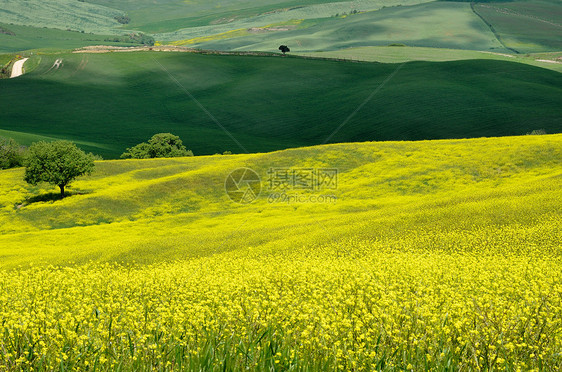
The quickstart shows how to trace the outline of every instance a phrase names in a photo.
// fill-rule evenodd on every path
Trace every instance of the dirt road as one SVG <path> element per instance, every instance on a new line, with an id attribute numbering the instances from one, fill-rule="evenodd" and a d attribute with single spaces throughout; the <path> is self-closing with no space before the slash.
<path id="1" fill-rule="evenodd" d="M 24 58 L 15 62 L 12 69 L 11 78 L 13 78 L 21 76 L 23 73 L 23 67 L 24 63 L 28 60 L 28 58 Z"/>

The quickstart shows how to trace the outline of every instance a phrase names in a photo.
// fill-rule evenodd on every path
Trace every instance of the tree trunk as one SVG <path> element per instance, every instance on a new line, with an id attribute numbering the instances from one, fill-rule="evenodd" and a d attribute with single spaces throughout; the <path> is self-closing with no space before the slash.
<path id="1" fill-rule="evenodd" d="M 65 198 L 64 197 L 64 187 L 66 186 L 62 185 L 59 185 L 61 192 L 61 199 Z"/>

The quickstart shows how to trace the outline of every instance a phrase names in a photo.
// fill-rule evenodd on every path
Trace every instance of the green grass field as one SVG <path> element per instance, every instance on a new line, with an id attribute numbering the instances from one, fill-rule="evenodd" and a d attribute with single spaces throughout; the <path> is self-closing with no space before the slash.
<path id="1" fill-rule="evenodd" d="M 67 0 L 26 0 L 26 2 L 6 0 L 0 0 L 0 22 L 26 26 L 56 28 L 65 30 L 70 29 L 76 31 L 81 31 L 108 34 L 113 34 L 110 31 L 122 26 L 113 17 L 123 15 L 122 11 L 88 3 L 83 1 Z"/>
<path id="2" fill-rule="evenodd" d="M 34 52 L 54 52 L 78 48 L 90 45 L 95 45 L 132 46 L 136 44 L 128 43 L 117 43 L 110 41 L 104 41 L 107 39 L 114 39 L 115 35 L 103 35 L 84 33 L 54 29 L 33 27 L 29 26 L 7 25 L 0 23 L 0 26 L 4 26 L 14 32 L 15 35 L 0 34 L 0 53 L 10 53 L 28 51 L 27 54 Z"/>
<path id="3" fill-rule="evenodd" d="M 279 9 L 275 11 L 265 12 L 249 17 L 231 17 L 228 22 L 215 22 L 197 27 L 180 28 L 172 32 L 155 34 L 155 39 L 183 43 L 193 43 L 193 39 L 204 37 L 213 41 L 219 35 L 234 30 L 244 30 L 248 36 L 247 40 L 263 37 L 264 31 L 256 31 L 256 29 L 273 26 L 292 29 L 296 23 L 302 30 L 318 23 L 327 23 L 331 25 L 339 24 L 327 22 L 332 18 L 345 19 L 344 15 L 354 12 L 365 12 L 377 10 L 387 7 L 418 4 L 424 0 L 384 0 L 380 1 L 362 0 L 360 1 L 327 3 L 304 6 L 296 6 Z M 274 32 L 274 34 L 284 35 L 286 31 Z"/>
<path id="4" fill-rule="evenodd" d="M 150 32 L 158 24 L 170 31 L 183 27 L 205 24 L 224 18 L 240 18 L 297 6 L 305 6 L 326 3 L 333 3 L 337 1 L 310 0 L 297 1 L 291 0 L 267 0 L 258 2 L 251 0 L 233 0 L 225 3 L 217 0 L 206 1 L 196 0 L 185 1 L 179 0 L 166 0 L 157 2 L 141 0 L 137 1 L 93 0 L 88 2 L 126 11 L 131 18 L 131 26 L 140 28 Z"/>
<path id="5" fill-rule="evenodd" d="M 125 11 L 131 17 L 131 22 L 128 27 L 151 33 L 158 33 L 173 32 L 187 28 L 213 26 L 207 28 L 207 35 L 217 32 L 217 25 L 225 24 L 228 30 L 243 27 L 257 27 L 276 22 L 302 18 L 309 19 L 327 17 L 340 13 L 349 12 L 354 9 L 361 10 L 370 10 L 398 4 L 407 5 L 425 2 L 421 0 L 366 0 L 344 1 L 306 0 L 270 0 L 257 2 L 253 0 L 237 0 L 226 2 L 214 0 L 208 1 L 192 0 L 188 1 L 174 0 L 167 0 L 156 3 L 152 1 L 133 1 L 97 0 L 89 2 Z"/>
<path id="6" fill-rule="evenodd" d="M 112 0 L 78 2 L 69 0 L 54 3 L 31 0 L 25 3 L 3 0 L 0 17 L 3 27 L 18 29 L 15 37 L 0 33 L 0 53 L 39 49 L 66 49 L 99 44 L 111 45 L 108 35 L 123 35 L 133 30 L 153 34 L 158 41 L 165 44 L 184 45 L 207 49 L 275 52 L 280 44 L 288 44 L 294 53 L 329 52 L 346 53 L 347 49 L 390 45 L 394 43 L 423 48 L 436 48 L 435 55 L 443 55 L 443 49 L 465 50 L 510 53 L 557 52 L 561 50 L 562 31 L 559 23 L 562 7 L 556 0 L 536 0 L 508 2 L 480 2 L 473 5 L 466 2 L 411 0 L 360 0 L 343 2 L 308 0 L 303 2 L 275 0 L 257 3 L 252 0 L 235 0 L 228 3 L 178 0 L 125 2 Z M 131 23 L 122 26 L 114 17 L 127 14 Z M 412 56 L 411 60 L 423 59 L 425 54 L 420 48 L 421 56 Z M 62 30 L 85 31 L 87 35 Z"/>
<path id="7" fill-rule="evenodd" d="M 553 51 L 562 51 L 562 2 L 549 0 L 536 0 L 531 2 L 525 1 L 519 1 L 503 3 L 483 4 L 475 4 L 475 11 L 487 21 L 495 30 L 499 37 L 506 46 L 522 53 Z"/>
<path id="8" fill-rule="evenodd" d="M 16 58 L 16 55 L 12 54 L 0 54 L 0 69 L 2 69 L 4 67 L 10 67 L 8 66 L 13 59 Z"/>
<path id="9" fill-rule="evenodd" d="M 287 44 L 296 52 L 331 50 L 353 47 L 368 46 L 384 46 L 394 43 L 402 43 L 410 46 L 481 50 L 504 53 L 508 51 L 496 39 L 488 26 L 473 13 L 469 3 L 433 2 L 419 5 L 389 7 L 384 9 L 345 17 L 306 20 L 295 30 L 245 36 L 221 40 L 210 40 L 196 45 L 204 48 L 226 50 L 254 50 L 273 51 L 281 44 Z M 158 40 L 167 41 L 166 35 L 155 35 Z M 175 40 L 181 38 L 176 33 L 169 36 Z"/>
<path id="10" fill-rule="evenodd" d="M 439 62 L 463 60 L 488 59 L 523 63 L 560 72 L 562 72 L 562 62 L 557 62 L 558 58 L 562 57 L 562 53 L 540 53 L 525 55 L 508 54 L 455 49 L 411 47 L 403 46 L 384 46 L 382 47 L 366 47 L 350 48 L 333 51 L 304 53 L 298 53 L 298 55 L 322 58 L 333 58 L 343 60 L 363 61 L 387 63 L 401 63 L 411 61 L 428 61 Z"/>
<path id="11" fill-rule="evenodd" d="M 536 0 L 507 2 L 479 2 L 474 5 L 464 2 L 412 0 L 361 0 L 340 2 L 311 0 L 301 1 L 270 0 L 258 3 L 252 0 L 238 0 L 225 3 L 217 1 L 182 1 L 178 0 L 125 2 L 112 0 L 86 1 L 63 0 L 58 2 L 33 0 L 22 2 L 1 0 L 0 21 L 7 27 L 18 28 L 18 36 L 0 35 L 0 52 L 10 52 L 42 48 L 68 49 L 86 45 L 106 44 L 104 35 L 122 35 L 134 30 L 152 34 L 161 42 L 209 49 L 234 50 L 276 51 L 279 44 L 288 44 L 294 52 L 338 51 L 343 49 L 400 43 L 415 47 L 489 51 L 500 53 L 556 52 L 561 50 L 562 31 L 559 20 L 562 13 L 562 6 L 556 0 Z M 130 23 L 122 25 L 114 18 L 123 15 L 130 17 Z M 97 35 L 72 35 L 61 30 L 83 31 Z M 19 28 L 15 25 L 32 26 L 37 28 Z"/>
<path id="12" fill-rule="evenodd" d="M 3 66 L 8 64 L 15 56 L 16 55 L 10 54 L 0 54 L 0 66 Z"/>
<path id="13" fill-rule="evenodd" d="M 187 53 L 142 53 L 63 54 L 34 56 L 29 62 L 39 65 L 21 78 L 2 81 L 4 109 L 0 113 L 0 129 L 19 133 L 20 136 L 35 135 L 67 139 L 88 144 L 83 147 L 107 158 L 117 158 L 126 148 L 146 140 L 159 131 L 178 134 L 196 155 L 220 153 L 229 150 L 236 153 L 264 151 L 322 143 L 353 113 L 398 66 L 394 64 L 350 63 L 295 58 L 206 55 Z M 332 142 L 366 140 L 406 140 L 454 138 L 525 134 L 535 129 L 545 129 L 549 134 L 561 131 L 561 74 L 522 64 L 499 61 L 474 60 L 438 63 L 422 62 L 408 63 L 331 138 Z M 171 73 L 244 147 L 239 147 L 192 99 L 185 94 L 156 63 L 155 59 Z M 52 68 L 56 59 L 63 59 L 62 68 Z"/>
<path id="14" fill-rule="evenodd" d="M 95 174 L 74 182 L 71 197 L 55 201 L 56 188 L 26 186 L 22 168 L 0 171 L 0 258 L 1 369 L 70 370 L 308 370 L 432 370 L 461 369 L 558 370 L 561 366 L 561 235 L 562 134 L 463 140 L 338 144 L 262 154 L 97 162 Z M 338 169 L 337 187 L 308 191 L 289 189 L 287 193 L 305 196 L 306 201 L 284 202 L 270 186 L 270 168 Z M 225 181 L 230 172 L 241 167 L 253 168 L 261 178 L 262 193 L 253 203 L 244 205 L 233 203 L 224 192 Z M 335 203 L 317 202 L 320 195 L 335 195 Z"/>
<path id="15" fill-rule="evenodd" d="M 302 1 L 286 0 L 270 0 L 258 3 L 252 0 L 237 0 L 226 3 L 217 1 L 191 1 L 169 0 L 156 2 L 150 1 L 124 2 L 120 1 L 49 1 L 29 0 L 24 3 L 6 0 L 1 0 L 0 5 L 0 22 L 19 25 L 54 28 L 65 30 L 92 32 L 98 34 L 125 34 L 129 29 L 150 33 L 171 33 L 181 39 L 186 37 L 181 35 L 207 36 L 242 27 L 259 27 L 273 23 L 285 22 L 297 19 L 316 19 L 358 10 L 364 11 L 378 9 L 384 6 L 416 4 L 425 0 L 364 0 L 343 2 L 311 0 Z M 123 15 L 128 16 L 131 22 L 123 26 L 114 18 Z M 189 31 L 179 31 L 189 27 Z"/>

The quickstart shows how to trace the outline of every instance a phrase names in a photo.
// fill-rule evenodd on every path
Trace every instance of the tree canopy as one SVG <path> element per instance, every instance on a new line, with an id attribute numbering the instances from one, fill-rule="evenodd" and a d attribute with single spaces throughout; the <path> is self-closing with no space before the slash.
<path id="1" fill-rule="evenodd" d="M 187 150 L 182 141 L 179 137 L 170 133 L 160 133 L 154 135 L 148 142 L 144 142 L 126 150 L 126 152 L 121 155 L 121 158 L 128 158 L 139 159 L 156 158 L 179 157 L 193 156 L 193 152 L 191 150 Z"/>
<path id="2" fill-rule="evenodd" d="M 284 54 L 288 52 L 290 52 L 290 48 L 286 45 L 280 45 L 278 49 Z"/>
<path id="3" fill-rule="evenodd" d="M 29 147 L 25 161 L 26 168 L 25 173 L 25 181 L 33 185 L 43 182 L 59 186 L 61 194 L 61 198 L 64 198 L 64 190 L 75 178 L 92 172 L 94 168 L 94 155 L 86 153 L 80 149 L 72 142 L 60 140 L 61 141 L 47 142 L 42 141 L 35 143 Z"/>

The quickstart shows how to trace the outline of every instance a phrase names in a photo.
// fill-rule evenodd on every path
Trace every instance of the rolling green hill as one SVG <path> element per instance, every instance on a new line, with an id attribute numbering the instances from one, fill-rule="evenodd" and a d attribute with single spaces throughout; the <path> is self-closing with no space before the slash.
<path id="1" fill-rule="evenodd" d="M 134 46 L 139 44 L 133 43 L 120 43 L 113 42 L 115 35 L 103 35 L 56 29 L 34 27 L 30 26 L 10 25 L 0 23 L 0 27 L 4 27 L 12 31 L 14 35 L 0 33 L 0 53 L 11 53 L 29 50 L 36 52 L 49 52 L 73 49 L 90 45 L 96 45 L 101 44 L 105 45 L 126 46 Z"/>
<path id="2" fill-rule="evenodd" d="M 312 19 L 323 18 L 347 12 L 375 10 L 385 6 L 406 5 L 416 4 L 426 0 L 386 0 L 330 1 L 308 0 L 302 1 L 288 0 L 272 0 L 257 2 L 253 0 L 238 0 L 225 3 L 218 1 L 182 1 L 178 0 L 152 1 L 78 1 L 74 0 L 54 1 L 29 0 L 22 2 L 7 0 L 0 0 L 0 23 L 74 31 L 107 35 L 123 35 L 133 30 L 148 33 L 168 33 L 167 39 L 174 37 L 182 40 L 187 34 L 191 37 L 208 36 L 235 29 L 260 27 L 275 23 L 292 22 L 298 19 Z M 46 45 L 50 37 L 43 37 Z M 41 38 L 41 32 L 37 29 L 37 36 Z M 24 44 L 19 50 L 29 46 Z"/>
<path id="3" fill-rule="evenodd" d="M 499 40 L 507 47 L 520 53 L 555 51 L 562 51 L 562 2 L 553 0 L 536 0 L 532 1 L 517 1 L 504 3 L 478 4 L 473 6 L 474 11 L 492 28 Z"/>
<path id="4" fill-rule="evenodd" d="M 156 132 L 171 132 L 179 135 L 196 155 L 211 154 L 228 150 L 237 153 L 263 151 L 323 143 L 342 123 L 347 122 L 330 140 L 336 142 L 375 140 L 408 140 L 454 138 L 525 134 L 535 129 L 544 129 L 549 133 L 560 132 L 562 127 L 562 75 L 552 71 L 509 62 L 486 60 L 460 61 L 440 63 L 414 62 L 403 65 L 393 78 L 369 100 L 366 100 L 398 66 L 393 64 L 351 63 L 295 58 L 207 55 L 188 53 L 139 52 L 134 53 L 35 55 L 30 62 L 40 62 L 32 72 L 20 78 L 1 81 L 3 109 L 0 113 L 0 129 L 19 133 L 20 138 L 28 134 L 67 139 L 88 144 L 84 148 L 109 158 L 118 157 L 127 147 L 146 140 Z M 242 146 L 234 142 L 183 90 L 188 90 Z M 165 68 L 184 88 L 179 87 L 161 67 Z M 62 61 L 60 68 L 52 67 L 57 59 Z"/>
<path id="5" fill-rule="evenodd" d="M 110 44 L 111 38 L 103 35 L 123 36 L 131 32 L 151 33 L 160 43 L 189 46 L 206 49 L 256 51 L 276 51 L 279 44 L 288 44 L 294 52 L 302 53 L 340 50 L 351 48 L 400 44 L 416 47 L 487 51 L 506 53 L 556 52 L 561 50 L 562 26 L 559 21 L 562 10 L 560 2 L 553 0 L 536 0 L 503 2 L 491 1 L 471 3 L 467 2 L 412 0 L 299 1 L 293 0 L 269 0 L 261 3 L 251 0 L 238 0 L 225 3 L 217 1 L 126 1 L 104 0 L 81 1 L 65 0 L 60 2 L 31 0 L 23 2 L 0 0 L 0 23 L 8 27 L 28 26 L 18 29 L 19 36 L 0 34 L 0 52 L 10 52 L 42 48 L 73 48 L 86 45 Z M 70 30 L 93 35 L 72 35 L 61 30 Z"/>
<path id="6" fill-rule="evenodd" d="M 87 3 L 88 2 L 73 0 L 30 0 L 22 1 L 0 0 L 0 22 L 26 26 L 56 28 L 106 34 L 122 25 L 114 17 L 124 15 L 124 12 L 115 9 Z"/>
<path id="7" fill-rule="evenodd" d="M 206 1 L 196 0 L 184 1 L 180 0 L 143 1 L 92 0 L 88 2 L 126 11 L 132 22 L 126 27 L 132 27 L 141 31 L 152 33 L 174 32 L 186 28 L 210 26 L 205 30 L 195 30 L 187 31 L 190 35 L 199 32 L 203 32 L 209 35 L 217 32 L 223 25 L 227 29 L 236 29 L 242 27 L 258 27 L 277 22 L 298 19 L 311 19 L 329 17 L 336 14 L 358 10 L 364 11 L 378 9 L 385 6 L 417 4 L 428 0 L 357 0 L 353 1 L 317 0 L 267 0 L 263 1 L 247 0 L 234 0 L 226 2 L 215 0 Z"/>
<path id="8" fill-rule="evenodd" d="M 433 61 L 438 62 L 464 60 L 485 59 L 490 59 L 522 63 L 562 72 L 562 52 L 554 53 L 541 53 L 524 55 L 518 54 L 509 54 L 466 50 L 439 48 L 407 47 L 408 46 L 383 46 L 381 47 L 367 47 L 349 48 L 333 51 L 319 52 L 297 53 L 298 55 L 322 58 L 333 58 L 343 60 L 364 61 L 388 63 L 401 63 L 411 61 Z"/>
<path id="9" fill-rule="evenodd" d="M 281 44 L 287 44 L 296 52 L 308 51 L 335 50 L 343 48 L 365 46 L 384 46 L 394 43 L 402 43 L 410 46 L 481 50 L 500 52 L 507 52 L 485 23 L 474 14 L 469 3 L 433 2 L 410 6 L 396 6 L 369 12 L 344 16 L 305 20 L 295 29 L 279 32 L 248 33 L 234 38 L 221 39 L 221 33 L 193 44 L 202 48 L 225 50 L 254 50 L 273 51 Z M 177 33 L 155 35 L 156 40 L 171 41 L 181 39 L 186 43 L 191 44 L 191 40 Z M 201 36 L 191 30 L 185 30 L 186 35 Z"/>
<path id="10" fill-rule="evenodd" d="M 269 33 L 284 35 L 288 30 L 298 29 L 302 30 L 318 23 L 324 23 L 332 19 L 344 20 L 347 15 L 373 11 L 388 7 L 418 4 L 424 0 L 386 0 L 380 1 L 363 0 L 346 2 L 327 3 L 305 6 L 293 6 L 248 17 L 234 17 L 225 22 L 215 22 L 197 27 L 181 28 L 172 32 L 154 34 L 158 40 L 171 41 L 180 44 L 192 44 L 205 43 L 197 40 L 204 38 L 212 41 L 225 36 L 231 39 L 233 32 L 236 34 L 240 33 L 247 36 L 249 40 L 262 37 Z"/>

